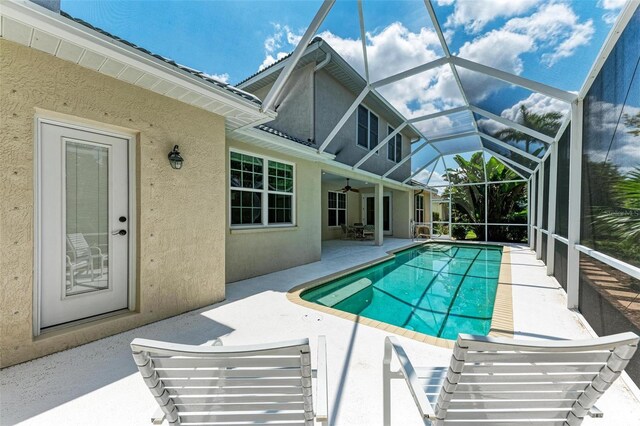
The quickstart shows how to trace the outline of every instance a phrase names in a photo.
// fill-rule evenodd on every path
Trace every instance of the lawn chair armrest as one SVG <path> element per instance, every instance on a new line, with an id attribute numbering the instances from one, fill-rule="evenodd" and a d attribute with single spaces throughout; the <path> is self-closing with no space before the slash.
<path id="1" fill-rule="evenodd" d="M 154 412 L 151 418 L 151 423 L 155 425 L 161 425 L 165 418 L 165 414 L 159 406 Z"/>
<path id="2" fill-rule="evenodd" d="M 589 410 L 588 415 L 589 417 L 594 418 L 603 418 L 604 414 L 604 413 L 595 406 L 594 406 Z"/>
<path id="3" fill-rule="evenodd" d="M 328 422 L 328 389 L 327 382 L 328 376 L 327 365 L 326 342 L 325 336 L 318 336 L 317 378 L 316 383 L 316 411 L 315 416 L 318 421 L 324 422 Z"/>
<path id="4" fill-rule="evenodd" d="M 435 414 L 433 409 L 426 396 L 425 392 L 420 383 L 416 372 L 405 351 L 396 338 L 392 336 L 387 336 L 385 340 L 385 345 L 384 364 L 390 367 L 391 355 L 395 353 L 400 365 L 400 372 L 408 386 L 410 392 L 415 402 L 423 417 L 427 419 L 435 419 Z"/>

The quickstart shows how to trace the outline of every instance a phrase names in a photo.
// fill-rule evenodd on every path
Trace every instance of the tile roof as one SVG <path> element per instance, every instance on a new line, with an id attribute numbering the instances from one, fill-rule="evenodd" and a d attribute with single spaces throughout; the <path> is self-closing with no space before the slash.
<path id="1" fill-rule="evenodd" d="M 205 73 L 180 64 L 170 59 L 154 53 L 133 43 L 114 35 L 83 20 L 72 16 L 61 10 L 60 15 L 64 17 L 102 34 L 108 37 L 162 61 L 176 68 L 186 72 L 218 87 L 256 104 L 261 106 L 261 100 L 257 97 L 249 93 L 216 79 Z"/>
<path id="2" fill-rule="evenodd" d="M 275 66 L 288 59 L 294 52 L 291 52 L 276 61 L 268 66 L 258 71 L 239 82 L 234 85 L 239 86 L 250 80 L 260 74 Z M 317 36 L 316 35 L 308 45 L 309 47 L 315 43 L 323 41 L 321 37 Z"/>
<path id="3" fill-rule="evenodd" d="M 305 141 L 301 139 L 296 138 L 264 124 L 259 124 L 256 128 L 263 131 L 283 138 L 303 145 L 310 147 L 314 146 L 314 143 L 310 141 Z"/>

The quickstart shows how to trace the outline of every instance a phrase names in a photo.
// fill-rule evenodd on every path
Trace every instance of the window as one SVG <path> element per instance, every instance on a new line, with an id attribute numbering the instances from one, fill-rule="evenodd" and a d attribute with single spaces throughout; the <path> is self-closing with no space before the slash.
<path id="1" fill-rule="evenodd" d="M 231 151 L 230 156 L 231 218 L 231 225 L 246 225 L 261 226 L 270 225 L 293 224 L 294 188 L 294 165 L 246 154 Z M 267 176 L 267 186 L 264 185 L 265 163 Z"/>
<path id="2" fill-rule="evenodd" d="M 388 159 L 397 163 L 401 161 L 402 157 L 402 136 L 399 132 L 398 134 L 388 142 L 387 147 L 388 155 Z M 388 131 L 387 135 L 389 135 L 396 130 L 388 125 Z"/>
<path id="3" fill-rule="evenodd" d="M 328 226 L 340 226 L 346 224 L 346 193 L 333 191 L 328 191 Z"/>
<path id="4" fill-rule="evenodd" d="M 370 150 L 374 149 L 378 145 L 379 137 L 379 121 L 378 117 L 364 106 L 360 105 L 358 108 L 357 119 L 357 144 Z"/>
<path id="5" fill-rule="evenodd" d="M 415 222 L 418 223 L 425 223 L 424 218 L 424 197 L 422 194 L 419 194 L 415 195 Z"/>

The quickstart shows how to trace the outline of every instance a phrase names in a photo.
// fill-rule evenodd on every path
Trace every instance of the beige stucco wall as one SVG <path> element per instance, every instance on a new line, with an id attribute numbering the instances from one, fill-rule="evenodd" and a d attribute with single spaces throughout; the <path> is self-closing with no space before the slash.
<path id="1" fill-rule="evenodd" d="M 411 229 L 410 222 L 413 218 L 415 213 L 414 208 L 413 191 L 392 191 L 393 195 L 392 206 L 393 204 L 393 215 L 392 219 L 393 223 L 393 236 L 397 238 L 411 238 Z"/>
<path id="2" fill-rule="evenodd" d="M 0 156 L 3 166 L 0 170 L 0 281 L 0 366 L 6 366 L 91 341 L 102 337 L 216 302 L 224 298 L 225 268 L 225 197 L 225 134 L 223 118 L 31 49 L 0 39 Z M 137 135 L 137 277 L 138 293 L 137 312 L 110 318 L 32 337 L 33 276 L 34 158 L 34 117 L 37 108 L 56 112 L 86 123 L 96 122 L 108 128 L 114 126 Z M 186 161 L 183 170 L 175 171 L 168 165 L 167 154 L 174 144 L 179 144 Z"/>
<path id="3" fill-rule="evenodd" d="M 231 229 L 227 223 L 226 250 L 226 282 L 233 282 L 320 260 L 321 252 L 321 204 L 320 200 L 321 174 L 319 163 L 303 160 L 233 140 L 227 140 L 228 150 L 235 149 L 246 153 L 265 156 L 275 160 L 287 161 L 295 164 L 296 224 L 290 227 L 261 227 L 250 229 Z M 227 176 L 226 190 L 227 206 L 229 205 L 229 185 Z"/>

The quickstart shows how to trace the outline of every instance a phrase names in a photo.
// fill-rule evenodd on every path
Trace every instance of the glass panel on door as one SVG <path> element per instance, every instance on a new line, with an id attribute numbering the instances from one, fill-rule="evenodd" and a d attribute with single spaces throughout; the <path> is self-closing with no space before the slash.
<path id="1" fill-rule="evenodd" d="M 65 140 L 65 149 L 66 176 L 65 183 L 65 243 L 66 247 L 65 260 L 65 297 L 109 288 L 109 147 L 95 144 Z"/>
<path id="2" fill-rule="evenodd" d="M 375 225 L 375 198 L 373 197 L 366 197 L 366 224 Z"/>

